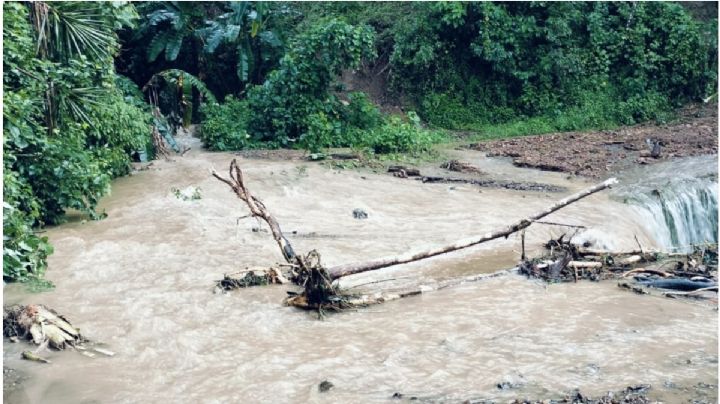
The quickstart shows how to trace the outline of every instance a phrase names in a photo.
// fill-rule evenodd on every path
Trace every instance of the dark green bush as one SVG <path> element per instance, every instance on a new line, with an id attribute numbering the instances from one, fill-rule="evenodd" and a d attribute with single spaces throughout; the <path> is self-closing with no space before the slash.
<path id="1" fill-rule="evenodd" d="M 392 154 L 399 153 L 418 154 L 430 151 L 433 145 L 438 143 L 444 139 L 444 135 L 440 132 L 423 129 L 420 124 L 419 117 L 413 112 L 409 112 L 407 122 L 398 116 L 391 116 L 386 123 L 374 129 L 360 132 L 357 142 L 354 146 L 365 148 L 377 154 Z"/>
<path id="2" fill-rule="evenodd" d="M 251 88 L 247 94 L 251 112 L 248 129 L 253 138 L 264 141 L 275 141 L 284 146 L 296 141 L 316 143 L 315 140 L 301 140 L 303 136 L 315 139 L 324 139 L 326 135 L 324 120 L 328 120 L 334 128 L 337 122 L 342 120 L 343 106 L 338 98 L 331 91 L 335 79 L 344 69 L 357 67 L 362 59 L 374 56 L 372 29 L 366 26 L 353 26 L 338 20 L 329 20 L 298 36 L 292 43 L 289 50 L 281 60 L 278 68 L 269 74 L 264 84 Z M 311 134 L 310 129 L 311 118 L 314 122 Z"/>
<path id="3" fill-rule="evenodd" d="M 394 29 L 395 46 L 391 56 L 392 82 L 395 90 L 414 98 L 424 119 L 434 126 L 459 129 L 518 121 L 541 116 L 554 127 L 578 129 L 609 124 L 630 124 L 664 116 L 669 109 L 714 93 L 717 80 L 716 20 L 712 25 L 714 29 L 706 30 L 691 18 L 680 5 L 668 2 L 631 3 L 627 2 L 590 2 L 508 3 L 483 2 L 479 3 L 416 3 L 413 8 L 414 18 L 403 19 Z M 581 110 L 591 109 L 590 117 Z"/>
<path id="4" fill-rule="evenodd" d="M 360 92 L 352 92 L 348 94 L 349 102 L 346 108 L 346 115 L 347 113 L 346 123 L 348 126 L 364 130 L 375 128 L 379 126 L 383 123 L 383 118 L 382 114 L 378 108 L 370 99 L 367 94 Z"/>
<path id="5" fill-rule="evenodd" d="M 201 138 L 204 144 L 208 149 L 217 151 L 238 150 L 257 147 L 258 143 L 248 134 L 247 125 L 250 113 L 247 100 L 239 100 L 232 96 L 228 96 L 222 104 L 204 104 L 201 108 L 201 113 L 203 117 L 201 129 Z M 265 147 L 270 146 L 266 144 Z"/>

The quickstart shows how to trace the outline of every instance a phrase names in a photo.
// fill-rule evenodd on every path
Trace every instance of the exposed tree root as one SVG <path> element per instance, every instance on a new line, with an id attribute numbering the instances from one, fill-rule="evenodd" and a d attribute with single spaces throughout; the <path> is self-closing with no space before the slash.
<path id="1" fill-rule="evenodd" d="M 164 140 L 158 131 L 157 127 L 153 126 L 152 129 L 152 139 L 154 148 L 157 156 L 162 158 L 169 159 L 171 154 L 170 151 L 166 145 Z"/>

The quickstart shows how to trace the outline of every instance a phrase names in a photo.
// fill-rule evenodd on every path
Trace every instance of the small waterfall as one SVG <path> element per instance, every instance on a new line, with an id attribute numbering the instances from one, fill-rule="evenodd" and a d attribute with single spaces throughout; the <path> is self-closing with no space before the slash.
<path id="1" fill-rule="evenodd" d="M 648 194 L 636 194 L 631 203 L 636 207 L 644 225 L 660 246 L 669 249 L 687 250 L 692 244 L 714 243 L 718 242 L 718 183 L 713 181 L 699 181 L 687 182 L 652 191 Z"/>
<path id="2" fill-rule="evenodd" d="M 623 181 L 618 193 L 623 197 L 625 202 L 633 206 L 638 216 L 638 220 L 655 240 L 657 246 L 665 250 L 690 251 L 691 245 L 718 242 L 718 200 L 717 161 L 713 158 L 700 158 L 664 163 L 648 167 L 629 173 Z"/>

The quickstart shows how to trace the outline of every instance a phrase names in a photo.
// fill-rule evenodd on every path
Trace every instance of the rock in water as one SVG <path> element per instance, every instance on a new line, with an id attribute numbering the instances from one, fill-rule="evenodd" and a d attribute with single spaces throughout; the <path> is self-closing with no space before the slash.
<path id="1" fill-rule="evenodd" d="M 325 392 L 331 389 L 331 388 L 335 386 L 330 382 L 326 380 L 324 381 L 323 381 L 319 384 L 318 388 L 320 392 Z"/>
<path id="2" fill-rule="evenodd" d="M 353 210 L 353 217 L 356 219 L 366 219 L 368 218 L 368 214 L 364 210 L 357 208 Z"/>

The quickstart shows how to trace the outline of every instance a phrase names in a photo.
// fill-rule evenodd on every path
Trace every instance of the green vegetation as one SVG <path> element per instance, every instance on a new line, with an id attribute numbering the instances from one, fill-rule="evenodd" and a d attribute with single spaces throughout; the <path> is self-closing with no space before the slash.
<path id="1" fill-rule="evenodd" d="M 396 31 L 393 54 L 393 82 L 398 90 L 410 95 L 419 103 L 422 117 L 435 126 L 457 129 L 474 129 L 541 117 L 526 128 L 530 131 L 575 130 L 641 122 L 664 115 L 671 108 L 713 93 L 716 81 L 715 62 L 718 54 L 714 40 L 702 34 L 701 28 L 679 5 L 671 3 L 436 3 L 417 7 L 420 18 L 408 21 Z"/>
<path id="2" fill-rule="evenodd" d="M 284 146 L 294 141 L 305 142 L 311 149 L 317 142 L 330 143 L 333 136 L 342 136 L 345 111 L 338 97 L 331 93 L 331 86 L 335 78 L 345 69 L 358 67 L 362 59 L 373 56 L 373 31 L 367 26 L 353 26 L 337 20 L 331 20 L 313 28 L 297 37 L 281 60 L 278 68 L 270 73 L 262 85 L 253 87 L 247 92 L 251 111 L 249 130 L 256 139 L 266 141 L 275 141 Z"/>
<path id="3" fill-rule="evenodd" d="M 111 178 L 129 172 L 130 152 L 145 148 L 150 138 L 148 109 L 144 103 L 125 90 L 137 93 L 137 89 L 118 78 L 113 67 L 113 57 L 119 48 L 115 30 L 130 23 L 137 16 L 132 6 L 97 3 L 5 3 L 4 8 L 4 65 L 3 154 L 4 159 L 3 252 L 3 278 L 7 281 L 27 281 L 40 278 L 47 267 L 47 256 L 53 251 L 46 238 L 35 235 L 33 227 L 61 222 L 65 210 L 71 208 L 85 212 L 96 218 L 102 217 L 95 210 L 99 198 L 107 193 Z"/>
<path id="4" fill-rule="evenodd" d="M 249 109 L 247 100 L 239 100 L 229 95 L 223 104 L 204 104 L 201 108 L 201 113 L 203 117 L 203 123 L 200 135 L 204 144 L 209 150 L 220 151 L 249 149 L 259 144 L 253 141 L 247 131 L 247 123 L 249 119 Z"/>
<path id="5" fill-rule="evenodd" d="M 150 126 L 155 124 L 171 144 L 175 128 L 198 123 L 205 148 L 218 151 L 283 147 L 303 148 L 319 158 L 327 147 L 350 147 L 371 156 L 422 156 L 447 137 L 444 129 L 470 131 L 479 139 L 590 129 L 603 129 L 651 120 L 666 121 L 676 107 L 717 94 L 717 20 L 697 22 L 679 4 L 666 2 L 425 2 L 342 3 L 250 2 L 25 3 L 7 2 L 4 17 L 4 277 L 6 281 L 40 279 L 53 248 L 34 232 L 40 226 L 61 222 L 66 209 L 75 209 L 101 219 L 96 207 L 99 199 L 108 192 L 111 178 L 129 173 L 130 156 L 137 152 L 153 156 Z M 380 87 L 384 106 L 375 105 L 374 98 L 356 89 Z M 360 85 L 347 80 L 349 71 L 359 72 Z M 406 111 L 392 116 L 381 111 Z"/>

